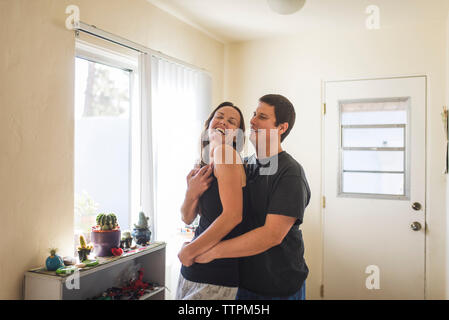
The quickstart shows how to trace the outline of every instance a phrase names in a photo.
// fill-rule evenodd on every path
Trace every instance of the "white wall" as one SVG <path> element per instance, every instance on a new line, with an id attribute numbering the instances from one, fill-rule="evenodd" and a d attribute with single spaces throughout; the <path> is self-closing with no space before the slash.
<path id="1" fill-rule="evenodd" d="M 446 258 L 446 250 L 444 246 L 446 234 L 445 176 L 441 174 L 444 166 L 443 134 L 440 113 L 445 100 L 446 21 L 429 20 L 376 30 L 367 30 L 362 25 L 360 29 L 342 30 L 337 29 L 309 31 L 300 35 L 283 37 L 232 44 L 227 47 L 227 55 L 225 59 L 228 69 L 225 74 L 225 97 L 243 108 L 247 120 L 255 109 L 259 97 L 267 93 L 280 93 L 289 98 L 296 107 L 297 117 L 295 126 L 284 144 L 284 149 L 291 153 L 304 167 L 312 192 L 312 198 L 305 215 L 304 223 L 302 227 L 305 239 L 306 258 L 310 271 L 307 288 L 308 299 L 318 299 L 322 268 L 321 209 L 320 197 L 321 179 L 321 80 L 370 78 L 409 75 L 428 75 L 427 154 L 427 221 L 429 230 L 427 238 L 427 298 L 445 298 Z"/>
<path id="2" fill-rule="evenodd" d="M 446 67 L 445 72 L 446 70 L 446 79 L 445 77 L 446 83 L 446 106 L 449 106 L 449 12 L 448 12 L 446 32 Z M 446 266 L 449 266 L 449 219 L 446 219 L 446 231 L 448 235 L 446 237 L 446 245 L 445 249 L 446 253 Z M 446 216 L 449 216 L 449 182 L 446 175 Z M 448 275 L 445 282 L 446 290 L 446 298 L 449 299 L 449 275 Z"/>

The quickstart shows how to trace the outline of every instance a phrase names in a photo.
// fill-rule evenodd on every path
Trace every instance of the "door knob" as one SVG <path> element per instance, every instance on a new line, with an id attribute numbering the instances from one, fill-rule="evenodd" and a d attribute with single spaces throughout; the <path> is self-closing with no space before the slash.
<path id="1" fill-rule="evenodd" d="M 415 202 L 412 204 L 412 208 L 417 211 L 421 210 L 422 206 L 419 202 Z"/>
<path id="2" fill-rule="evenodd" d="M 416 222 L 413 222 L 410 226 L 413 231 L 419 231 L 422 227 L 420 223 L 415 221 Z"/>

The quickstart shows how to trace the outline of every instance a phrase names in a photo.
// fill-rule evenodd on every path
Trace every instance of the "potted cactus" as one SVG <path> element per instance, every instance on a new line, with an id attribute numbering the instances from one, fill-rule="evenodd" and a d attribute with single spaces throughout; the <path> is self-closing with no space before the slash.
<path id="1" fill-rule="evenodd" d="M 83 235 L 80 235 L 80 244 L 77 248 L 80 262 L 87 260 L 87 258 L 93 248 L 93 246 L 91 245 L 86 245 L 86 243 L 85 239 Z"/>
<path id="2" fill-rule="evenodd" d="M 121 235 L 120 228 L 118 225 L 116 216 L 112 213 L 108 214 L 101 213 L 97 215 L 96 220 L 97 226 L 92 227 L 91 238 L 93 245 L 95 255 L 101 257 L 108 256 L 112 256 L 111 248 L 118 248 L 120 244 Z"/>

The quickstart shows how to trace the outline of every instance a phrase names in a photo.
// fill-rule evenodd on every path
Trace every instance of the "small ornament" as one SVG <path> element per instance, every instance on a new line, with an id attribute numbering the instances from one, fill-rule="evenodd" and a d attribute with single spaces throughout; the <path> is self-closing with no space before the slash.
<path id="1" fill-rule="evenodd" d="M 64 258 L 63 256 L 63 261 L 65 266 L 71 266 L 76 264 L 76 259 L 73 257 L 69 256 L 65 256 Z"/>
<path id="2" fill-rule="evenodd" d="M 50 251 L 50 255 L 46 260 L 46 267 L 48 271 L 55 271 L 59 268 L 64 267 L 64 263 L 62 258 L 58 255 L 56 255 L 56 253 L 57 249 L 51 249 Z"/>
<path id="3" fill-rule="evenodd" d="M 151 236 L 151 231 L 149 230 L 148 223 L 148 219 L 143 212 L 139 212 L 139 217 L 138 224 L 133 225 L 135 226 L 135 227 L 132 234 L 136 243 L 139 245 L 146 245 L 150 242 Z"/>
<path id="4" fill-rule="evenodd" d="M 124 252 L 122 248 L 111 248 L 111 251 L 114 256 L 121 256 L 123 253 Z"/>

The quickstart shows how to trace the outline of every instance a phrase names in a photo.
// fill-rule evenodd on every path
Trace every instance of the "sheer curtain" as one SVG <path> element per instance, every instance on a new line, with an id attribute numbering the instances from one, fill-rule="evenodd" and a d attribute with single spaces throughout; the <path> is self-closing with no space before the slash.
<path id="1" fill-rule="evenodd" d="M 184 224 L 181 219 L 180 208 L 185 195 L 186 187 L 186 176 L 199 157 L 200 135 L 204 123 L 211 109 L 211 79 L 207 73 L 187 67 L 160 57 L 151 56 L 151 113 L 147 114 L 147 118 L 151 115 L 151 126 L 152 140 L 143 143 L 152 143 L 153 164 L 154 212 L 154 239 L 167 242 L 166 255 L 166 284 L 169 289 L 166 299 L 174 298 L 178 278 L 181 265 L 177 257 L 178 251 L 185 240 L 180 231 Z"/>

